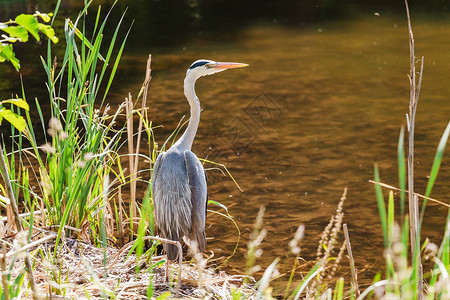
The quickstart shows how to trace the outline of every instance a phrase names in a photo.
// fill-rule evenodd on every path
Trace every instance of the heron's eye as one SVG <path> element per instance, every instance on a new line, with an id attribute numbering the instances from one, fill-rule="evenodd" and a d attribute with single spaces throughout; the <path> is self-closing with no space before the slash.
<path id="1" fill-rule="evenodd" d="M 207 67 L 205 68 L 209 68 L 207 69 L 212 68 L 213 68 L 217 66 L 217 63 L 208 63 L 204 65 Z"/>

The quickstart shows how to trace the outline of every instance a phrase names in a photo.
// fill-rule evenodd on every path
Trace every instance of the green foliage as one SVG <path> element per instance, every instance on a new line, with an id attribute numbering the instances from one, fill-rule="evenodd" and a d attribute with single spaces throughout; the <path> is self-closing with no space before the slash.
<path id="1" fill-rule="evenodd" d="M 341 277 L 336 283 L 333 299 L 334 300 L 341 300 L 343 299 L 344 289 L 344 278 Z"/>
<path id="2" fill-rule="evenodd" d="M 436 180 L 440 167 L 442 161 L 442 157 L 450 134 L 450 122 L 449 122 L 441 138 L 437 148 L 432 167 L 430 173 L 428 183 L 426 189 L 425 196 L 428 197 L 430 196 Z M 420 219 L 420 223 L 422 225 L 423 217 L 428 199 L 425 198 L 422 206 Z"/>
<path id="3" fill-rule="evenodd" d="M 0 62 L 10 61 L 12 64 L 16 69 L 17 70 L 19 70 L 20 66 L 20 64 L 19 60 L 15 57 L 15 53 L 14 53 L 12 44 L 4 44 L 0 42 Z"/>
<path id="4" fill-rule="evenodd" d="M 20 62 L 18 58 L 16 58 L 13 48 L 13 43 L 18 42 L 28 42 L 30 33 L 37 41 L 40 41 L 39 31 L 42 33 L 55 43 L 57 43 L 58 39 L 55 35 L 54 29 L 49 25 L 39 23 L 38 18 L 39 17 L 45 22 L 49 22 L 51 14 L 43 14 L 37 11 L 34 15 L 26 14 L 21 14 L 14 19 L 0 24 L 0 30 L 1 30 L 8 35 L 2 35 L 0 42 L 0 62 L 4 62 L 9 61 L 17 71 L 20 69 Z M 4 104 L 10 103 L 27 111 L 29 110 L 28 104 L 22 99 L 12 99 L 8 100 L 4 100 L 0 102 L 0 125 L 4 118 L 22 133 L 26 127 L 26 122 L 24 118 L 11 110 L 4 107 Z"/>
<path id="5" fill-rule="evenodd" d="M 29 107 L 27 103 L 27 102 L 22 99 L 18 98 L 14 99 L 11 99 L 0 101 L 0 124 L 2 123 L 3 119 L 7 120 L 13 126 L 21 132 L 25 130 L 26 126 L 26 122 L 24 118 L 16 113 L 12 110 L 5 107 L 5 104 L 11 104 L 16 106 L 16 107 L 24 109 L 25 111 L 29 111 Z"/>
<path id="6" fill-rule="evenodd" d="M 22 270 L 12 281 L 11 268 L 8 272 L 7 278 L 8 286 L 7 285 L 9 298 L 12 299 L 20 299 L 23 292 L 22 288 L 25 278 L 25 274 L 26 274 L 25 270 Z M 0 299 L 5 299 L 5 292 L 4 287 L 0 286 Z"/>
<path id="7" fill-rule="evenodd" d="M 381 220 L 382 228 L 383 230 L 384 242 L 386 248 L 388 245 L 387 222 L 387 218 L 384 199 L 381 187 L 379 184 L 380 182 L 380 177 L 378 167 L 379 166 L 375 164 L 374 170 L 375 183 L 376 181 L 375 187 L 377 203 L 378 203 L 379 213 Z"/>
<path id="8" fill-rule="evenodd" d="M 380 217 L 383 229 L 385 243 L 386 263 L 386 280 L 382 281 L 378 280 L 361 295 L 367 295 L 376 286 L 385 286 L 386 292 L 394 295 L 399 299 L 416 299 L 418 296 L 418 289 L 421 279 L 417 270 L 421 269 L 421 260 L 413 258 L 409 259 L 408 255 L 409 243 L 409 216 L 402 216 L 404 223 L 399 226 L 395 224 L 394 213 L 394 194 L 390 190 L 388 201 L 387 212 L 380 184 L 380 178 L 377 164 L 375 166 L 375 188 Z M 447 273 L 450 268 L 449 255 L 449 238 L 450 210 L 447 219 L 444 238 L 438 251 L 434 250 L 432 245 L 426 240 L 420 250 L 416 252 L 418 256 L 426 253 L 425 259 L 429 259 L 436 264 L 430 274 L 424 274 L 424 278 L 428 278 L 428 299 L 443 299 L 449 296 L 450 291 L 446 288 L 444 283 L 448 277 Z M 442 158 L 450 133 L 450 122 L 444 132 L 437 148 L 425 195 L 429 196 L 435 183 Z M 405 186 L 405 172 L 403 146 L 403 129 L 399 137 L 398 158 L 398 165 L 400 186 Z M 427 203 L 426 197 L 423 202 L 420 223 L 422 223 L 424 211 Z M 404 202 L 404 195 L 400 194 L 400 203 Z M 417 245 L 410 245 L 419 249 L 419 241 L 417 241 Z M 401 214 L 405 211 L 401 204 Z"/>
<path id="9" fill-rule="evenodd" d="M 90 228 L 93 240 L 96 244 L 105 246 L 106 240 L 113 237 L 111 231 L 107 231 L 109 198 L 116 192 L 117 188 L 103 180 L 109 177 L 113 166 L 118 157 L 117 152 L 124 127 L 117 127 L 115 121 L 122 111 L 123 105 L 112 115 L 107 114 L 109 107 L 95 104 L 98 97 L 102 102 L 106 97 L 106 92 L 100 95 L 100 91 L 109 90 L 122 53 L 111 55 L 116 45 L 114 41 L 108 45 L 106 58 L 100 55 L 106 18 L 102 21 L 97 18 L 95 26 L 100 25 L 95 34 L 88 38 L 83 24 L 81 43 L 79 37 L 74 34 L 76 27 L 69 26 L 70 20 L 66 20 L 65 32 L 66 50 L 60 66 L 51 60 L 52 43 L 56 42 L 53 29 L 49 25 L 38 23 L 38 18 L 49 23 L 51 15 L 37 13 L 33 15 L 20 15 L 13 21 L 3 23 L 2 28 L 9 33 L 11 39 L 27 40 L 29 34 L 39 41 L 39 31 L 49 36 L 47 61 L 42 59 L 44 69 L 46 73 L 52 118 L 47 127 L 37 98 L 36 107 L 39 114 L 47 143 L 43 145 L 38 144 L 23 89 L 21 98 L 10 99 L 0 102 L 0 121 L 6 118 L 19 132 L 18 136 L 13 132 L 13 154 L 17 144 L 19 156 L 11 155 L 8 163 L 17 198 L 22 190 L 26 210 L 33 211 L 37 204 L 45 210 L 46 225 L 58 225 L 57 247 L 63 234 L 72 234 L 65 226 L 76 228 Z M 33 160 L 38 167 L 31 173 L 25 172 L 27 162 Z M 38 190 L 31 190 L 29 183 L 31 175 L 36 181 L 41 183 Z M 83 23 L 88 4 L 73 24 L 79 25 Z M 32 148 L 24 151 L 22 139 L 27 139 Z M 115 39 L 120 28 L 120 20 L 113 35 Z M 20 107 L 24 111 L 25 118 L 16 113 Z M 126 38 L 120 42 L 120 49 L 125 44 Z M 5 105 L 13 106 L 17 109 L 7 109 Z M 87 40 L 95 41 L 90 45 Z"/>
<path id="10" fill-rule="evenodd" d="M 107 91 L 112 83 L 117 66 L 121 56 L 121 51 L 117 54 L 113 68 L 108 71 L 106 67 L 113 58 L 109 54 L 100 72 L 97 71 L 103 37 L 103 30 L 107 20 L 107 16 L 103 21 L 99 30 L 91 38 L 87 38 L 84 25 L 81 45 L 77 43 L 77 37 L 74 33 L 74 29 L 69 26 L 70 20 L 66 20 L 65 29 L 65 34 L 67 46 L 60 70 L 49 58 L 43 65 L 48 77 L 49 93 L 52 105 L 52 121 L 49 126 L 49 132 L 51 140 L 45 161 L 40 159 L 40 168 L 41 178 L 47 181 L 47 188 L 43 188 L 43 200 L 52 212 L 49 216 L 52 223 L 60 225 L 57 242 L 58 245 L 65 224 L 78 228 L 88 225 L 92 229 L 93 235 L 104 239 L 101 228 L 103 212 L 106 208 L 106 204 L 102 199 L 107 191 L 115 191 L 104 185 L 102 180 L 110 175 L 112 166 L 117 156 L 120 138 L 124 128 L 114 128 L 115 122 L 120 112 L 122 107 L 110 117 L 107 106 L 96 107 L 95 103 L 104 77 L 108 78 L 108 83 L 105 87 Z M 82 23 L 88 4 L 74 24 Z M 62 85 L 67 85 L 67 92 L 63 95 L 58 87 Z M 94 47 L 90 47 L 85 43 L 89 39 L 94 41 Z M 109 45 L 108 55 L 115 46 L 114 42 Z M 121 20 L 115 29 L 115 36 L 120 28 Z M 38 145 L 34 144 L 34 151 L 38 155 Z M 52 51 L 49 42 L 48 52 Z M 122 40 L 122 47 L 127 39 Z"/>
<path id="11" fill-rule="evenodd" d="M 293 297 L 294 300 L 298 300 L 302 294 L 305 289 L 307 289 L 309 282 L 316 276 L 320 273 L 322 264 L 322 261 L 318 261 L 314 266 L 308 273 L 302 281 L 298 286 L 292 293 L 291 298 Z"/>
<path id="12" fill-rule="evenodd" d="M 0 24 L 0 29 L 9 35 L 4 35 L 0 41 L 0 62 L 10 61 L 16 70 L 20 70 L 20 62 L 15 56 L 13 49 L 13 43 L 18 42 L 28 42 L 30 33 L 37 41 L 40 41 L 39 31 L 46 36 L 54 43 L 58 43 L 58 39 L 55 35 L 54 29 L 50 26 L 39 22 L 38 17 L 40 17 L 44 22 L 48 23 L 52 14 L 44 14 L 37 12 L 34 14 L 22 14 L 16 17 L 15 20 L 10 20 Z"/>
<path id="13" fill-rule="evenodd" d="M 406 166 L 405 162 L 404 143 L 404 127 L 402 127 L 400 133 L 398 143 L 397 155 L 398 163 L 398 173 L 400 193 L 400 214 L 402 218 L 403 218 L 405 210 L 405 200 L 406 178 Z"/>
<path id="14" fill-rule="evenodd" d="M 138 228 L 138 232 L 136 240 L 129 252 L 130 253 L 135 250 L 138 260 L 142 255 L 144 251 L 144 243 L 143 239 L 145 235 L 148 230 L 152 231 L 154 230 L 153 225 L 153 206 L 150 199 L 150 191 L 151 185 L 149 185 L 144 195 L 142 206 L 140 212 L 140 216 Z M 140 269 L 140 265 L 136 265 L 136 273 L 138 273 Z M 150 256 L 154 254 L 151 250 Z"/>

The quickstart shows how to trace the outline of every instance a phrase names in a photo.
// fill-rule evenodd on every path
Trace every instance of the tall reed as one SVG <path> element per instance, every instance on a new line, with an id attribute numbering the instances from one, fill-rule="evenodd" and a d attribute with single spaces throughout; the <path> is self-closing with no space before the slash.
<path id="1" fill-rule="evenodd" d="M 47 82 L 49 109 L 51 117 L 47 125 L 40 103 L 37 99 L 35 101 L 46 143 L 42 145 L 37 141 L 35 129 L 29 111 L 24 111 L 28 127 L 22 132 L 13 132 L 12 152 L 7 159 L 9 179 L 13 182 L 12 189 L 16 199 L 23 198 L 25 209 L 32 212 L 39 208 L 41 216 L 37 219 L 31 219 L 28 225 L 57 226 L 56 248 L 65 234 L 75 234 L 81 236 L 87 229 L 92 235 L 92 241 L 99 244 L 104 239 L 105 219 L 101 216 L 110 215 L 106 210 L 110 210 L 108 200 L 117 190 L 116 181 L 113 177 L 110 184 L 105 184 L 104 179 L 115 173 L 112 168 L 118 158 L 118 147 L 125 127 L 116 121 L 123 110 L 123 105 L 110 115 L 111 107 L 104 103 L 113 82 L 128 34 L 120 43 L 117 55 L 113 53 L 124 16 L 118 21 L 105 55 L 100 54 L 105 28 L 110 11 L 102 21 L 99 6 L 93 27 L 96 28 L 89 39 L 86 27 L 86 14 L 90 1 L 74 22 L 66 18 L 64 29 L 66 46 L 64 55 L 60 62 L 56 59 L 52 59 L 52 44 L 48 42 L 47 59 L 41 58 L 42 64 L 47 76 Z M 31 180 L 38 182 L 37 189 L 33 189 L 30 184 Z M 22 88 L 22 97 L 26 100 L 25 92 Z M 25 139 L 30 146 L 26 147 Z"/>

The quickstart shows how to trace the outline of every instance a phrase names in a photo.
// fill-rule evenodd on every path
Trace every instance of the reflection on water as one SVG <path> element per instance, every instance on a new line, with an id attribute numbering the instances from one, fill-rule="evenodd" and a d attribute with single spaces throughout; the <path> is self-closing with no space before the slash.
<path id="1" fill-rule="evenodd" d="M 243 271 L 248 236 L 260 205 L 266 206 L 264 225 L 268 232 L 263 248 L 262 267 L 267 267 L 275 257 L 282 257 L 281 270 L 286 272 L 293 264 L 288 245 L 300 223 L 306 225 L 306 235 L 302 244 L 302 255 L 306 260 L 314 258 L 320 234 L 336 208 L 344 188 L 348 187 L 344 221 L 348 225 L 359 276 L 367 284 L 375 272 L 383 269 L 383 244 L 373 189 L 368 180 L 372 178 L 374 162 L 378 162 L 382 178 L 387 183 L 396 185 L 396 146 L 400 128 L 405 122 L 409 96 L 407 73 L 409 69 L 408 39 L 404 18 L 369 16 L 357 20 L 322 23 L 300 29 L 269 25 L 252 26 L 240 32 L 237 40 L 223 39 L 218 35 L 213 39 L 193 38 L 179 47 L 158 51 L 153 57 L 153 76 L 149 94 L 150 115 L 155 125 L 165 125 L 155 130 L 157 140 L 162 143 L 189 110 L 182 88 L 185 71 L 192 61 L 201 58 L 249 63 L 251 68 L 229 71 L 200 79 L 197 84 L 197 92 L 203 107 L 200 126 L 193 148 L 199 157 L 206 157 L 227 165 L 244 192 L 240 192 L 229 178 L 225 178 L 214 168 L 208 170 L 210 198 L 226 205 L 238 224 L 243 235 L 237 252 L 230 261 L 232 267 Z M 450 89 L 446 75 L 450 67 L 450 23 L 446 20 L 418 19 L 414 22 L 416 54 L 425 56 L 425 69 L 416 127 L 416 187 L 423 192 L 436 146 L 450 116 Z M 153 46 L 149 44 L 146 50 L 133 50 L 133 55 L 123 57 L 110 103 L 119 103 L 129 91 L 137 94 L 144 76 L 146 59 Z M 208 250 L 214 251 L 216 257 L 231 255 L 237 240 L 236 230 L 230 221 L 210 212 L 207 222 Z M 430 203 L 426 215 L 423 235 L 438 243 L 442 234 L 446 209 Z M 450 198 L 450 166 L 447 154 L 444 159 L 433 196 L 444 201 Z"/>

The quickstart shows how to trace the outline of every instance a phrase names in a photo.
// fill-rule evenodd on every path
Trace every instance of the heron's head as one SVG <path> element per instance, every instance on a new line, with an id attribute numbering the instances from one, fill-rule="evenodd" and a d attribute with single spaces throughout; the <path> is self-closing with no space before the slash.
<path id="1" fill-rule="evenodd" d="M 248 64 L 239 63 L 225 62 L 217 62 L 209 60 L 201 59 L 196 61 L 191 65 L 187 71 L 186 76 L 192 75 L 196 78 L 207 75 L 211 75 L 228 69 L 235 68 L 247 67 Z"/>

